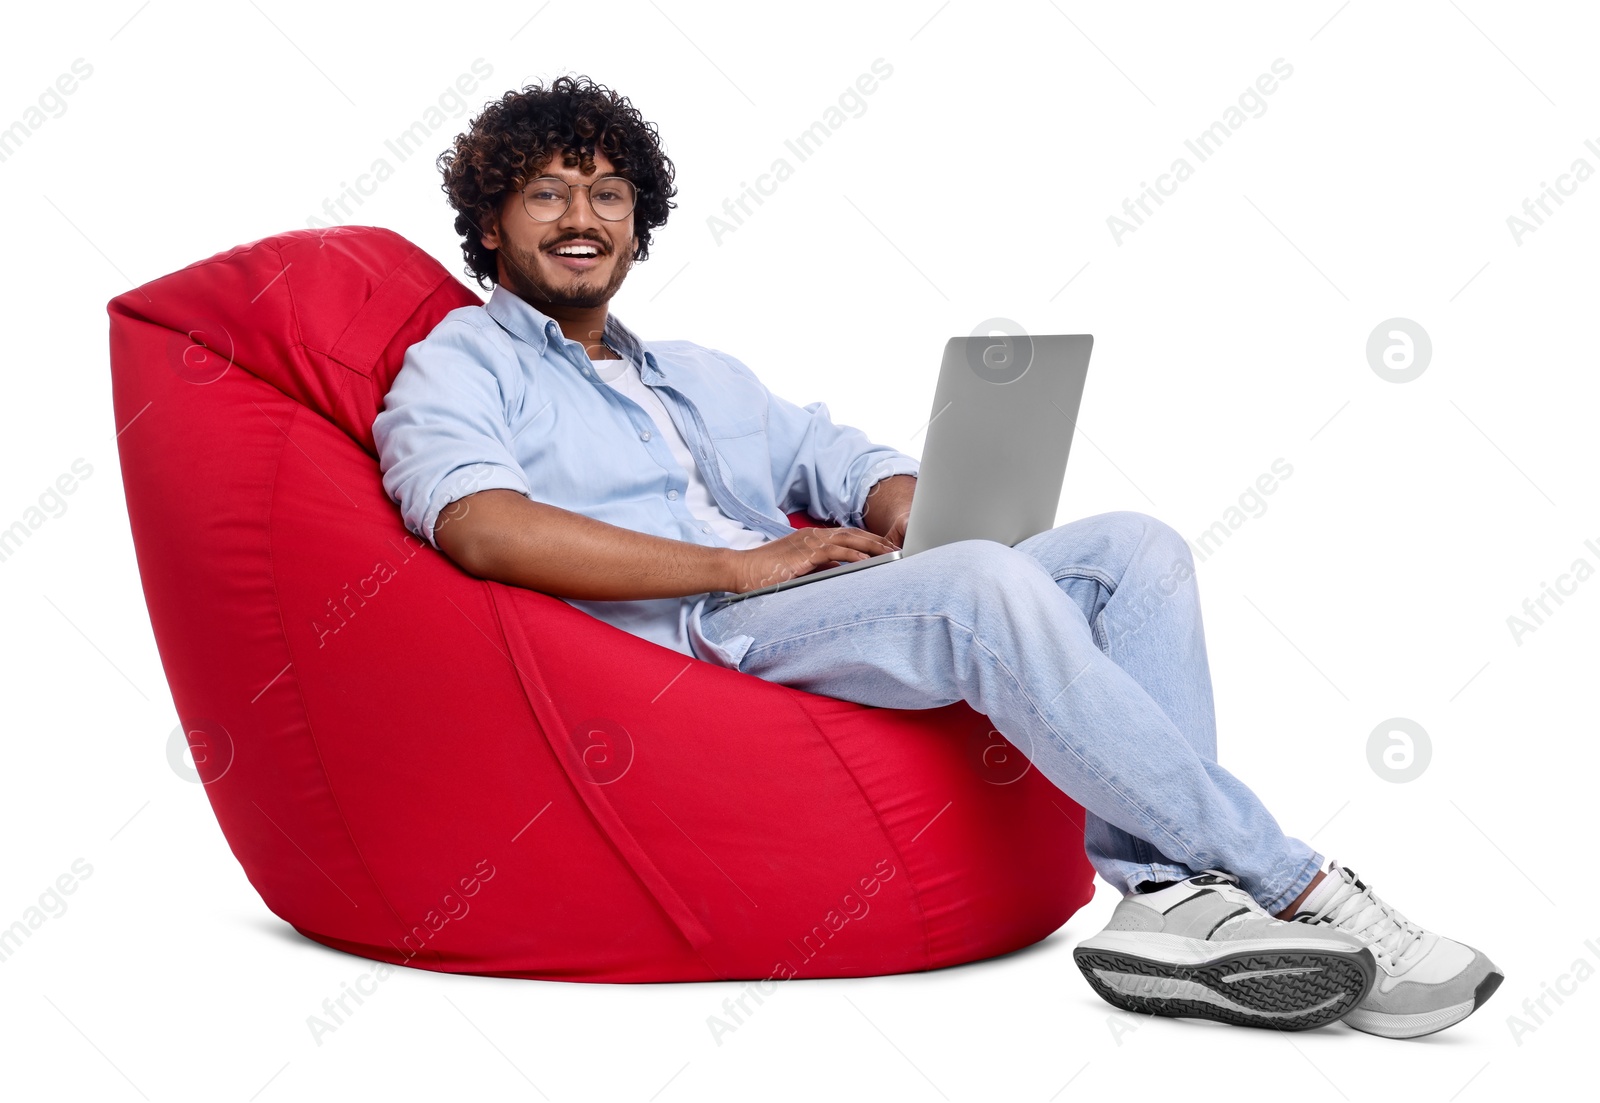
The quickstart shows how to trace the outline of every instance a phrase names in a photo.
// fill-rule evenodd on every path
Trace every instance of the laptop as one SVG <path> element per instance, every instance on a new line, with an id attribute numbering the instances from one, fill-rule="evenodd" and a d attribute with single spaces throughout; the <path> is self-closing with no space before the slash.
<path id="1" fill-rule="evenodd" d="M 708 603 L 711 608 L 880 566 L 951 542 L 968 539 L 989 539 L 1011 546 L 1054 525 L 1093 341 L 1086 335 L 965 336 L 952 338 L 946 343 L 904 541 L 901 549 L 809 573 L 742 593 L 722 592 Z"/>

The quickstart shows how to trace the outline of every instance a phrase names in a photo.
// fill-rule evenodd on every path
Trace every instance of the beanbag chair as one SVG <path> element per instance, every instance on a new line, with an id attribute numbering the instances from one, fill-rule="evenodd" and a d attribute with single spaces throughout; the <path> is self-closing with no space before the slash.
<path id="1" fill-rule="evenodd" d="M 475 578 L 407 531 L 382 485 L 370 427 L 408 348 L 452 309 L 482 301 L 420 248 L 384 228 L 290 231 L 234 248 L 120 295 L 108 304 L 115 418 L 130 526 L 156 644 L 198 771 L 227 843 L 269 909 L 311 940 L 365 957 L 435 970 L 559 980 L 642 982 L 870 975 L 930 969 L 1003 954 L 1049 936 L 1090 897 L 1092 875 L 1083 852 L 1082 812 L 964 703 L 931 710 L 879 710 L 778 685 L 642 640 L 543 593 Z"/>

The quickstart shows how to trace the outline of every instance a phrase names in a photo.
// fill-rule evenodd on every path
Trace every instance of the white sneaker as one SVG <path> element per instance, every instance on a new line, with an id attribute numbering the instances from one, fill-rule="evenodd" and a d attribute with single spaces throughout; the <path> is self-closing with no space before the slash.
<path id="1" fill-rule="evenodd" d="M 1390 1038 L 1409 1038 L 1432 1033 L 1462 1021 L 1490 998 L 1504 978 L 1500 970 L 1480 951 L 1420 928 L 1378 897 L 1350 870 L 1332 861 L 1328 875 L 1342 881 L 1322 910 L 1297 914 L 1294 921 L 1347 932 L 1362 940 L 1374 953 L 1379 969 L 1377 982 L 1343 1021 L 1357 1030 Z"/>
<path id="2" fill-rule="evenodd" d="M 1229 875 L 1210 870 L 1157 891 L 1126 896 L 1117 906 L 1106 929 L 1076 946 L 1073 959 L 1100 997 L 1125 1010 L 1164 1016 L 1205 1018 L 1240 1025 L 1296 1031 L 1323 1026 L 1346 1015 L 1366 996 L 1377 974 L 1373 955 L 1361 940 L 1340 931 L 1278 920 L 1264 911 Z"/>

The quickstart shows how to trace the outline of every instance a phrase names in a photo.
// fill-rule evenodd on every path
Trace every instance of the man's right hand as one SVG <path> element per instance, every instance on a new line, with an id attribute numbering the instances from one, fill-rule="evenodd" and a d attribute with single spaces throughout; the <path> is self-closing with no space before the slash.
<path id="1" fill-rule="evenodd" d="M 728 591 L 741 593 L 782 582 L 816 570 L 869 558 L 895 550 L 897 546 L 884 538 L 864 529 L 847 527 L 807 527 L 754 548 L 733 552 Z"/>

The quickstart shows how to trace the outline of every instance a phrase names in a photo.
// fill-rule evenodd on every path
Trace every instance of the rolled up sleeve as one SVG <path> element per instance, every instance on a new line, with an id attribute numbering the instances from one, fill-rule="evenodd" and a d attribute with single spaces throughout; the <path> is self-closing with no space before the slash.
<path id="1" fill-rule="evenodd" d="M 373 425 L 384 489 L 400 508 L 405 527 L 438 549 L 434 531 L 438 516 L 451 502 L 484 489 L 510 489 L 532 498 L 528 482 L 515 455 L 509 424 L 506 388 L 515 379 L 513 363 L 507 371 L 496 371 L 501 356 L 469 323 L 446 319 L 422 341 L 408 348 L 402 366 Z"/>
<path id="2" fill-rule="evenodd" d="M 862 527 L 864 509 L 872 485 L 895 474 L 918 474 L 920 464 L 916 458 L 887 446 L 876 444 L 861 429 L 833 423 L 825 403 L 818 401 L 801 407 L 768 391 L 768 430 L 773 462 L 774 489 L 781 510 L 786 513 L 802 509 L 837 526 Z"/>

